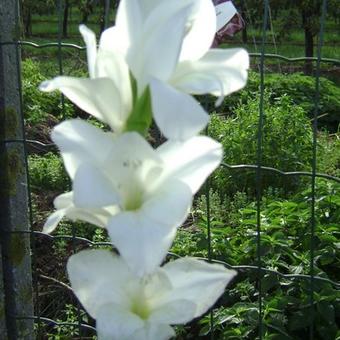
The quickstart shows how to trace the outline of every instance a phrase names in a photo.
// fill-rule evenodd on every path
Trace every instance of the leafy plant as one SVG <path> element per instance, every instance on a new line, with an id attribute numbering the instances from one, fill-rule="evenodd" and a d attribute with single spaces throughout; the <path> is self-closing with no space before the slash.
<path id="1" fill-rule="evenodd" d="M 269 270 L 259 276 L 257 269 L 240 269 L 234 285 L 227 290 L 214 312 L 214 337 L 220 339 L 255 339 L 258 335 L 259 320 L 258 303 L 258 280 L 261 279 L 261 291 L 263 302 L 262 330 L 265 339 L 302 339 L 308 337 L 309 327 L 313 322 L 318 339 L 332 340 L 336 338 L 339 326 L 338 321 L 340 313 L 340 292 L 327 279 L 339 282 L 339 271 L 340 257 L 339 244 L 340 234 L 338 229 L 340 197 L 340 184 L 318 179 L 316 189 L 315 226 L 313 243 L 314 253 L 314 274 L 327 280 L 314 280 L 314 320 L 311 319 L 310 298 L 310 278 L 306 277 L 288 278 L 274 272 L 291 275 L 308 275 L 310 271 L 311 247 L 311 188 L 305 188 L 286 200 L 275 195 L 266 195 L 261 202 L 261 266 Z M 232 207 L 233 214 L 220 213 L 221 221 L 213 218 L 210 225 L 211 231 L 211 251 L 214 259 L 221 260 L 233 265 L 257 266 L 257 215 L 256 202 L 246 201 L 238 194 L 234 203 L 231 198 L 228 204 Z M 194 233 L 184 229 L 178 236 L 172 251 L 181 255 L 189 255 L 193 251 L 196 256 L 207 256 L 207 216 L 205 210 L 200 208 L 206 202 L 202 196 L 197 205 L 195 224 L 196 228 Z M 210 331 L 210 315 L 200 321 L 200 336 L 206 336 Z M 214 209 L 228 210 L 212 191 L 210 201 Z"/>
<path id="2" fill-rule="evenodd" d="M 285 75 L 273 73 L 265 75 L 264 83 L 265 89 L 270 91 L 269 100 L 269 104 L 275 104 L 277 99 L 283 95 L 288 95 L 291 99 L 293 104 L 302 107 L 307 114 L 309 118 L 313 118 L 314 112 L 316 95 L 315 84 L 315 78 L 311 76 L 307 76 L 300 73 L 286 74 Z M 340 121 L 339 117 L 340 107 L 340 87 L 327 78 L 321 77 L 320 81 L 318 113 L 319 117 L 319 125 L 328 127 L 332 131 L 337 131 Z M 238 92 L 226 98 L 222 106 L 218 109 L 218 113 L 233 114 L 235 108 L 242 104 L 247 104 L 249 97 L 254 98 L 258 95 L 260 86 L 260 77 L 258 73 L 250 72 L 248 83 L 244 90 Z"/>
<path id="3" fill-rule="evenodd" d="M 32 59 L 27 59 L 22 62 L 22 80 L 23 102 L 23 110 L 26 123 L 32 125 L 44 122 L 48 117 L 49 115 L 53 115 L 54 117 L 61 118 L 62 112 L 60 93 L 56 92 L 48 94 L 44 93 L 39 90 L 39 85 L 46 79 L 41 70 L 42 68 L 39 62 L 35 61 Z M 73 106 L 67 100 L 64 104 L 63 113 L 65 117 L 71 117 L 74 111 Z"/>
<path id="4" fill-rule="evenodd" d="M 63 190 L 66 191 L 69 182 L 68 177 L 66 173 L 60 156 L 55 154 L 51 152 L 49 152 L 43 156 L 37 155 L 30 155 L 28 160 L 29 168 L 29 172 L 31 184 L 33 189 L 42 190 L 52 190 L 59 191 Z"/>
<path id="5" fill-rule="evenodd" d="M 317 168 L 318 172 L 325 173 L 336 177 L 340 177 L 340 137 L 339 133 L 331 135 L 326 131 L 321 131 L 318 136 L 317 163 Z"/>
<path id="6" fill-rule="evenodd" d="M 57 324 L 52 331 L 47 333 L 47 340 L 57 340 L 70 339 L 75 338 L 79 336 L 79 320 L 83 323 L 88 323 L 88 317 L 86 313 L 83 309 L 78 310 L 74 305 L 70 304 L 66 304 L 64 310 L 62 311 L 65 316 L 61 319 L 56 320 L 61 324 Z M 89 338 L 93 340 L 98 339 L 95 335 Z"/>
<path id="7" fill-rule="evenodd" d="M 216 339 L 255 339 L 258 335 L 258 280 L 261 279 L 263 302 L 263 339 L 303 339 L 308 337 L 308 328 L 313 321 L 317 338 L 328 340 L 339 338 L 340 300 L 339 291 L 329 282 L 315 280 L 314 285 L 314 320 L 311 320 L 309 279 L 288 279 L 274 273 L 267 272 L 260 276 L 253 270 L 240 270 L 237 278 L 214 309 L 214 335 Z M 203 194 L 195 205 L 193 223 L 180 229 L 171 250 L 174 255 L 208 257 L 210 247 L 213 258 L 234 265 L 257 265 L 257 214 L 254 196 L 256 179 L 252 170 L 245 172 L 221 169 L 212 179 L 209 197 L 211 241 L 209 246 L 207 225 L 206 198 Z M 261 206 L 261 263 L 268 269 L 291 275 L 308 275 L 310 270 L 311 244 L 311 192 L 308 181 L 303 181 L 303 187 L 295 177 L 289 180 L 265 172 L 261 184 L 264 190 Z M 304 110 L 312 111 L 313 78 L 298 75 L 293 82 L 293 76 L 267 75 L 266 86 L 271 90 L 265 94 L 265 117 L 263 133 L 263 164 L 285 170 L 310 170 L 311 152 L 311 128 L 310 119 Z M 250 85 L 242 92 L 227 98 L 221 111 L 228 116 L 213 115 L 209 133 L 222 142 L 225 150 L 225 162 L 233 164 L 256 163 L 256 139 L 258 116 L 258 76 L 253 73 L 250 77 Z M 339 282 L 339 230 L 338 226 L 340 206 L 339 185 L 323 180 L 317 180 L 314 244 L 314 267 L 316 275 Z M 30 176 L 33 192 L 33 204 L 45 202 L 49 191 L 67 191 L 68 179 L 59 157 L 50 152 L 42 156 L 34 155 L 29 157 Z M 25 109 L 27 122 L 33 125 L 45 119 L 47 111 L 61 118 L 58 106 L 60 98 L 58 94 L 42 94 L 36 88 L 43 78 L 39 63 L 27 60 L 26 70 L 30 70 L 30 80 L 25 89 L 30 107 Z M 95 242 L 107 242 L 106 231 L 84 223 L 63 221 L 57 230 L 50 250 L 51 270 L 60 271 L 62 280 L 66 280 L 64 271 L 53 268 L 53 261 L 63 263 L 65 258 L 72 250 L 72 239 L 63 239 L 59 236 L 76 234 Z M 318 133 L 318 171 L 339 177 L 339 137 L 323 131 Z M 210 315 L 195 323 L 177 328 L 177 339 L 194 339 L 200 337 L 210 337 Z M 322 80 L 326 85 L 321 90 L 321 112 L 338 110 L 336 90 L 331 82 Z M 46 333 L 53 340 L 79 337 L 75 326 L 62 325 Z M 50 317 L 65 322 L 77 322 L 76 308 L 67 306 Z M 33 218 L 46 219 L 39 205 Z M 85 243 L 77 242 L 76 249 L 84 247 Z M 46 253 L 46 243 L 39 251 Z M 37 99 L 39 95 L 44 95 L 44 100 Z M 290 95 L 281 97 L 282 91 Z M 61 300 L 58 292 L 55 299 Z M 62 298 L 70 301 L 66 294 Z"/>
<path id="8" fill-rule="evenodd" d="M 288 95 L 276 99 L 274 104 L 270 102 L 270 93 L 266 94 L 264 106 L 264 120 L 262 132 L 262 150 L 261 165 L 271 167 L 284 171 L 296 171 L 309 169 L 311 162 L 312 132 L 310 123 L 302 108 L 293 104 Z M 240 106 L 236 109 L 233 117 L 224 118 L 217 115 L 212 115 L 209 131 L 210 135 L 222 143 L 224 150 L 224 162 L 231 165 L 247 164 L 256 165 L 258 157 L 257 142 L 258 127 L 259 97 L 250 100 L 245 104 Z M 254 170 L 240 170 L 234 171 L 222 167 L 213 174 L 212 186 L 225 196 L 242 190 L 251 193 L 255 192 L 257 178 Z M 271 187 L 283 189 L 287 193 L 297 188 L 299 178 L 287 178 L 271 173 L 265 173 L 261 179 L 262 190 Z"/>

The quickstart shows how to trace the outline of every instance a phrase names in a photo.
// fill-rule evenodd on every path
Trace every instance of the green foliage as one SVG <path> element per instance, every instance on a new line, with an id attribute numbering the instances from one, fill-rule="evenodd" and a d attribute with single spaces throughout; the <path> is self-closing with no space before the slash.
<path id="1" fill-rule="evenodd" d="M 261 281 L 263 301 L 263 330 L 265 339 L 303 339 L 308 337 L 308 328 L 313 321 L 318 339 L 335 340 L 338 327 L 336 321 L 340 314 L 340 293 L 327 281 L 314 281 L 315 320 L 310 319 L 311 312 L 308 307 L 310 299 L 310 282 L 308 278 L 288 279 L 273 273 L 268 272 L 261 275 Z M 309 274 L 310 269 L 311 215 L 311 189 L 307 188 L 288 199 L 279 198 L 276 194 L 266 194 L 261 203 L 261 259 L 263 267 L 285 274 Z M 257 226 L 256 203 L 248 200 L 243 194 L 235 194 L 235 199 L 224 204 L 215 193 L 211 191 L 210 204 L 213 211 L 220 211 L 219 220 L 213 218 L 211 222 L 211 243 L 213 258 L 224 261 L 232 265 L 257 265 L 257 247 L 256 230 Z M 258 331 L 258 291 L 257 284 L 258 274 L 256 270 L 240 270 L 234 284 L 230 286 L 214 311 L 215 328 L 213 336 L 217 339 L 255 339 Z M 318 179 L 316 190 L 317 194 L 315 211 L 316 225 L 314 241 L 314 266 L 315 274 L 326 279 L 339 281 L 339 271 L 340 256 L 338 223 L 340 216 L 340 185 Z M 172 251 L 179 255 L 207 256 L 207 228 L 205 208 L 205 197 L 200 197 L 195 214 L 195 231 L 184 229 L 179 231 Z M 210 332 L 209 315 L 199 322 L 201 326 L 200 333 L 203 337 Z M 223 213 L 226 209 L 230 213 Z"/>
<path id="2" fill-rule="evenodd" d="M 272 91 L 271 99 L 274 100 L 278 95 L 287 94 L 292 98 L 294 104 L 302 107 L 308 114 L 311 119 L 314 115 L 314 111 L 316 95 L 315 84 L 315 77 L 307 76 L 297 73 L 294 74 L 282 76 L 276 74 L 268 75 L 265 85 Z M 324 117 L 320 118 L 321 123 L 325 123 L 334 124 L 333 129 L 336 129 L 340 121 L 339 117 L 340 105 L 340 87 L 336 86 L 334 82 L 322 77 L 320 79 L 320 92 L 319 109 L 318 116 L 325 115 Z"/>
<path id="3" fill-rule="evenodd" d="M 265 88 L 269 90 L 269 104 L 275 104 L 277 98 L 287 94 L 291 99 L 293 104 L 297 105 L 303 108 L 311 119 L 314 115 L 314 111 L 316 94 L 315 87 L 315 78 L 311 76 L 307 76 L 300 73 L 286 74 L 285 75 L 272 73 L 273 74 L 266 74 L 264 82 Z M 326 115 L 319 119 L 319 125 L 325 125 L 336 131 L 340 120 L 339 116 L 340 108 L 340 87 L 330 80 L 323 77 L 320 78 L 319 116 Z M 232 114 L 237 106 L 246 104 L 250 98 L 254 98 L 259 94 L 260 79 L 259 74 L 254 72 L 250 72 L 248 82 L 246 88 L 226 98 L 223 104 L 218 110 L 219 113 Z"/>
<path id="4" fill-rule="evenodd" d="M 34 190 L 41 190 L 66 191 L 68 187 L 69 180 L 65 171 L 61 157 L 51 152 L 50 152 L 42 156 L 38 155 L 30 155 L 28 159 L 30 180 L 31 185 Z"/>
<path id="5" fill-rule="evenodd" d="M 46 339 L 51 340 L 55 340 L 74 339 L 79 337 L 79 321 L 83 323 L 88 324 L 89 320 L 87 313 L 82 309 L 78 312 L 78 308 L 71 304 L 66 304 L 64 309 L 60 318 L 55 321 L 61 323 L 53 327 L 53 330 L 46 332 Z M 87 337 L 85 338 L 90 339 L 94 340 L 97 339 L 96 335 L 91 337 Z"/>
<path id="6" fill-rule="evenodd" d="M 151 94 L 149 87 L 146 87 L 144 91 L 140 97 L 136 100 L 136 95 L 134 92 L 134 105 L 132 111 L 129 116 L 126 122 L 124 131 L 136 131 L 143 135 L 147 135 L 149 129 L 152 122 Z M 133 89 L 136 89 L 136 83 L 131 74 L 131 80 Z"/>
<path id="7" fill-rule="evenodd" d="M 310 248 L 310 206 L 311 194 L 307 180 L 302 187 L 296 178 L 284 178 L 266 173 L 262 181 L 264 195 L 261 205 L 261 260 L 264 267 L 286 274 L 309 274 Z M 287 76 L 267 75 L 266 87 L 270 89 L 265 95 L 265 117 L 263 135 L 263 164 L 285 170 L 310 170 L 311 156 L 311 128 L 310 119 L 305 111 L 311 113 L 313 108 L 314 79 L 300 75 Z M 263 299 L 263 321 L 264 339 L 303 339 L 308 337 L 308 326 L 314 321 L 317 339 L 332 340 L 340 336 L 336 321 L 340 316 L 340 295 L 329 282 L 315 281 L 315 320 L 310 319 L 309 298 L 309 280 L 289 279 L 267 272 L 261 276 Z M 253 171 L 232 171 L 220 169 L 212 178 L 209 203 L 210 207 L 211 249 L 214 258 L 235 265 L 257 265 L 256 206 L 254 199 L 255 177 Z M 225 152 L 225 162 L 232 164 L 256 164 L 256 142 L 259 104 L 258 95 L 259 78 L 255 73 L 251 73 L 249 84 L 246 89 L 226 99 L 221 111 L 230 116 L 224 117 L 213 115 L 210 130 L 211 135 L 222 142 Z M 258 291 L 257 286 L 258 272 L 243 269 L 214 309 L 215 326 L 214 333 L 215 339 L 255 339 L 258 335 Z M 326 279 L 339 280 L 339 230 L 338 226 L 340 206 L 339 186 L 325 181 L 317 181 L 316 226 L 314 241 L 315 273 Z M 39 230 L 48 213 L 53 210 L 51 203 L 57 193 L 68 191 L 69 182 L 60 158 L 51 152 L 42 156 L 34 155 L 29 157 L 30 178 L 34 195 L 33 207 L 39 210 L 34 213 L 35 223 Z M 25 108 L 26 122 L 32 125 L 43 122 L 50 113 L 60 119 L 60 95 L 56 92 L 49 94 L 42 93 L 36 88 L 48 73 L 48 67 L 28 59 L 24 64 L 24 93 L 27 100 Z M 78 252 L 86 243 L 72 241 L 71 234 L 97 242 L 109 242 L 106 231 L 86 223 L 64 219 L 55 231 L 52 247 L 43 243 L 41 253 L 45 258 L 47 248 L 51 261 L 51 266 L 44 266 L 44 270 L 51 270 L 55 263 L 66 263 L 67 258 L 74 249 Z M 188 228 L 180 228 L 171 251 L 180 256 L 208 257 L 207 204 L 205 196 L 201 196 L 195 206 L 193 224 Z M 339 137 L 323 132 L 318 135 L 318 170 L 339 177 Z M 339 111 L 338 90 L 330 81 L 322 80 L 321 93 L 321 113 Z M 177 327 L 177 339 L 197 339 L 210 333 L 209 316 L 195 323 Z M 66 307 L 46 312 L 46 316 L 65 322 L 77 323 L 77 312 L 69 296 L 57 294 L 56 300 L 67 300 Z M 50 340 L 78 338 L 77 328 L 71 325 L 61 325 L 45 331 Z M 62 276 L 61 281 L 66 281 L 64 269 L 57 266 L 57 275 Z M 81 311 L 82 322 L 93 324 Z M 49 291 L 48 300 L 44 306 L 52 304 Z M 74 112 L 66 106 L 67 116 Z M 85 71 L 79 70 L 79 74 L 83 75 Z"/>
<path id="8" fill-rule="evenodd" d="M 288 96 L 277 98 L 272 104 L 267 93 L 264 105 L 264 122 L 262 132 L 262 165 L 276 168 L 285 171 L 295 171 L 309 169 L 311 161 L 312 132 L 310 124 L 302 108 L 293 104 Z M 209 128 L 209 134 L 223 144 L 224 152 L 224 162 L 231 165 L 246 164 L 257 164 L 257 146 L 259 98 L 250 99 L 244 104 L 236 108 L 234 116 L 225 118 L 213 114 Z M 213 174 L 212 186 L 218 188 L 221 194 L 228 194 L 240 191 L 254 193 L 256 185 L 256 175 L 254 170 L 242 171 L 235 171 L 221 168 Z M 296 188 L 299 178 L 286 179 L 279 175 L 268 174 L 261 179 L 262 188 L 266 189 L 270 187 L 281 188 L 288 192 Z"/>
<path id="9" fill-rule="evenodd" d="M 328 132 L 323 132 L 318 134 L 318 145 L 317 162 L 317 166 L 318 172 L 325 173 L 333 176 L 340 177 L 340 134 L 335 134 L 331 137 Z"/>
<path id="10" fill-rule="evenodd" d="M 22 62 L 22 77 L 23 105 L 24 116 L 26 123 L 32 125 L 44 122 L 50 114 L 58 118 L 62 118 L 61 115 L 62 110 L 61 105 L 60 94 L 56 91 L 49 93 L 44 93 L 39 90 L 39 85 L 46 79 L 42 73 L 40 63 L 31 59 L 27 59 Z M 65 117 L 71 117 L 74 111 L 73 107 L 69 102 L 65 102 L 64 111 Z"/>

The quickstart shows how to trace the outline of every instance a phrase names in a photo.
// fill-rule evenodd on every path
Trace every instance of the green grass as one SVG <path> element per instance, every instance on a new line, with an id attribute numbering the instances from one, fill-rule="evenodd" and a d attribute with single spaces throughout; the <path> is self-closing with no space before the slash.
<path id="1" fill-rule="evenodd" d="M 34 40 L 37 38 L 43 39 L 47 42 L 56 41 L 58 38 L 59 27 L 58 22 L 42 21 L 36 21 L 33 25 L 32 32 L 33 30 L 33 36 Z M 83 44 L 79 31 L 79 23 L 75 22 L 70 22 L 68 26 L 68 38 L 62 38 L 62 41 L 70 43 Z M 98 35 L 99 33 L 99 24 L 89 23 L 86 25 L 91 29 Z"/>

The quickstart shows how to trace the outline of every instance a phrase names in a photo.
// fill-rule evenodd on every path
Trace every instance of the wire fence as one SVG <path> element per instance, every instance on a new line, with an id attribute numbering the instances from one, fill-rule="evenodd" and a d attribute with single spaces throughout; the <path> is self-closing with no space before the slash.
<path id="1" fill-rule="evenodd" d="M 256 278 L 257 304 L 258 317 L 256 339 L 265 339 L 263 278 L 268 274 L 273 275 L 280 282 L 304 282 L 309 296 L 310 318 L 314 319 L 316 295 L 316 283 L 331 285 L 335 289 L 340 290 L 340 283 L 329 278 L 316 275 L 315 262 L 315 231 L 317 226 L 316 209 L 316 179 L 322 178 L 330 182 L 340 183 L 340 179 L 332 175 L 317 172 L 317 146 L 320 86 L 320 69 L 322 63 L 338 66 L 340 61 L 332 58 L 322 58 L 322 50 L 327 1 L 323 1 L 316 58 L 290 58 L 282 55 L 266 53 L 267 31 L 269 16 L 269 0 L 263 0 L 263 23 L 260 53 L 251 53 L 252 60 L 259 59 L 260 91 L 257 142 L 257 164 L 230 164 L 222 163 L 221 167 L 228 171 L 231 175 L 245 171 L 253 172 L 256 177 L 256 259 L 252 265 L 233 265 L 222 260 L 214 258 L 212 243 L 213 234 L 210 191 L 209 180 L 206 186 L 206 233 L 208 261 L 222 264 L 226 267 L 236 269 L 239 274 L 252 275 Z M 1 154 L 8 158 L 12 147 L 23 154 L 25 171 L 21 173 L 27 175 L 28 215 L 19 221 L 13 221 L 11 228 L 1 227 L 2 266 L 6 269 L 0 275 L 0 288 L 3 288 L 4 296 L 0 295 L 0 305 L 5 306 L 4 318 L 0 316 L 0 328 L 5 338 L 12 339 L 30 338 L 45 339 L 47 329 L 59 329 L 61 335 L 63 327 L 67 327 L 73 338 L 91 338 L 95 333 L 94 323 L 84 312 L 72 296 L 71 288 L 59 278 L 47 275 L 41 270 L 42 266 L 47 266 L 51 272 L 64 270 L 65 265 L 57 260 L 54 264 L 48 263 L 50 255 L 44 261 L 44 256 L 39 249 L 43 243 L 45 251 L 56 242 L 62 242 L 69 255 L 84 247 L 111 247 L 110 242 L 98 242 L 78 235 L 76 228 L 73 225 L 71 234 L 46 235 L 34 228 L 36 218 L 32 201 L 32 195 L 27 164 L 28 150 L 32 145 L 44 150 L 54 149 L 54 144 L 25 138 L 22 115 L 18 130 L 22 131 L 9 135 L 2 131 Z M 266 59 L 273 59 L 289 63 L 295 63 L 310 60 L 315 64 L 315 95 L 313 125 L 312 166 L 311 171 L 285 171 L 271 167 L 263 166 L 263 128 L 265 113 L 264 103 Z M 277 269 L 265 267 L 262 260 L 263 254 L 262 201 L 262 178 L 274 174 L 284 177 L 300 177 L 309 178 L 311 192 L 308 202 L 310 206 L 309 255 L 309 274 L 284 273 Z M 4 83 L 6 79 L 3 73 L 15 71 L 18 76 L 14 85 L 18 92 L 21 99 L 20 58 L 19 50 L 28 46 L 36 49 L 57 48 L 57 62 L 60 76 L 64 73 L 63 51 L 69 49 L 82 51 L 86 48 L 75 44 L 62 42 L 62 17 L 64 1 L 58 0 L 58 41 L 39 44 L 14 38 L 0 39 L 0 50 L 3 54 L 6 49 L 14 51 L 15 63 L 15 70 L 0 71 L 0 83 Z M 26 236 L 30 238 L 33 280 L 32 285 L 33 297 L 25 299 L 24 308 L 11 303 L 9 299 L 23 299 L 21 295 L 9 288 L 13 280 L 20 281 L 29 274 L 30 260 L 25 264 L 25 268 L 18 272 L 21 277 L 13 277 L 13 270 L 8 269 L 12 263 L 5 264 L 7 257 L 12 256 L 6 244 L 12 244 L 17 235 L 21 238 Z M 47 317 L 49 310 L 62 308 L 62 301 L 57 301 L 61 292 L 74 305 L 75 315 L 72 322 L 66 322 L 57 318 Z M 210 313 L 208 338 L 214 339 L 216 324 L 213 309 Z M 105 0 L 105 27 L 109 26 L 110 14 L 116 5 Z M 17 205 L 6 203 L 6 214 L 14 215 L 18 213 Z M 66 120 L 65 99 L 61 94 L 60 101 L 61 117 Z M 309 339 L 318 339 L 312 321 L 309 325 Z M 11 181 L 10 176 L 2 174 L 1 181 Z M 15 1 L 6 0 L 9 6 L 16 8 Z M 24 335 L 23 328 L 31 329 L 32 333 Z M 0 110 L 6 109 L 6 103 L 0 103 Z M 34 299 L 34 310 L 27 308 Z M 4 60 L 0 58 L 0 66 L 5 67 Z M 168 257 L 178 257 L 178 255 L 170 252 Z M 14 12 L 13 19 L 18 20 L 18 13 Z M 18 245 L 28 249 L 27 243 Z M 4 123 L 10 124 L 9 119 L 4 119 Z M 19 99 L 19 111 L 23 107 Z M 26 288 L 26 295 L 30 295 L 30 290 Z M 25 255 L 29 260 L 30 256 L 29 251 Z M 43 289 L 47 284 L 50 290 Z M 27 225 L 22 226 L 23 220 Z M 4 15 L 4 9 L 0 15 Z"/>

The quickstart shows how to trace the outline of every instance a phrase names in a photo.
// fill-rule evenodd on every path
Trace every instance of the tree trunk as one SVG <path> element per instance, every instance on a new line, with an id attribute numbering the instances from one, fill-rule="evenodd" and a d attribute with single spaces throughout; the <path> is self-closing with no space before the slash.
<path id="1" fill-rule="evenodd" d="M 242 40 L 243 44 L 247 44 L 248 42 L 247 28 L 247 24 L 245 24 L 243 29 L 242 30 Z"/>
<path id="2" fill-rule="evenodd" d="M 100 33 L 101 35 L 104 30 L 105 28 L 105 20 L 103 15 L 101 15 L 99 20 L 100 28 Z"/>
<path id="3" fill-rule="evenodd" d="M 247 16 L 246 8 L 244 2 L 244 0 L 242 0 L 240 5 L 240 9 L 239 13 L 241 13 L 241 16 L 244 21 L 244 26 L 242 30 L 242 40 L 243 44 L 247 44 L 248 42 L 247 22 L 246 18 Z"/>
<path id="4" fill-rule="evenodd" d="M 62 34 L 64 38 L 67 38 L 68 34 L 67 32 L 68 26 L 69 7 L 69 0 L 66 0 L 65 3 L 64 11 L 63 20 Z"/>
<path id="5" fill-rule="evenodd" d="M 305 41 L 305 57 L 313 57 L 314 55 L 314 36 L 311 27 L 310 23 L 311 21 L 311 13 L 308 11 L 303 11 L 302 14 L 302 19 L 304 31 Z M 313 61 L 309 60 L 308 59 L 305 63 L 305 74 L 307 75 L 311 75 L 313 71 Z"/>
<path id="6" fill-rule="evenodd" d="M 80 21 L 84 24 L 87 24 L 90 14 L 94 13 L 93 12 L 93 7 L 90 1 L 88 0 L 83 6 L 81 10 L 82 14 L 82 21 Z"/>
<path id="7" fill-rule="evenodd" d="M 274 7 L 274 9 L 272 11 L 272 16 L 274 20 L 277 20 L 279 11 L 279 8 L 278 7 Z"/>
<path id="8" fill-rule="evenodd" d="M 102 8 L 102 12 L 100 16 L 99 22 L 100 26 L 100 34 L 104 31 L 105 27 L 105 13 L 106 5 L 105 0 L 102 0 L 101 2 Z"/>
<path id="9" fill-rule="evenodd" d="M 30 5 L 25 2 L 21 1 L 20 4 L 20 9 L 22 16 L 21 14 L 20 22 L 22 29 L 23 27 L 23 33 L 22 31 L 23 37 L 30 37 L 32 34 L 32 26 L 31 13 L 31 9 Z"/>
<path id="10" fill-rule="evenodd" d="M 242 40 L 243 44 L 247 44 L 248 43 L 247 26 L 246 14 L 247 15 L 245 8 L 244 3 L 242 0 L 240 8 L 241 16 L 244 21 L 244 26 L 242 30 Z"/>
<path id="11" fill-rule="evenodd" d="M 308 57 L 313 57 L 314 55 L 314 43 L 313 36 L 312 32 L 308 29 L 305 28 L 305 56 Z M 313 62 L 311 61 L 306 61 L 305 68 L 305 73 L 310 75 L 311 73 L 312 75 L 313 67 Z"/>
<path id="12" fill-rule="evenodd" d="M 89 13 L 88 12 L 84 12 L 82 18 L 81 22 L 84 24 L 87 24 L 88 20 Z"/>
<path id="13" fill-rule="evenodd" d="M 25 21 L 25 37 L 31 37 L 32 35 L 32 22 L 31 9 L 29 6 L 27 9 Z"/>

